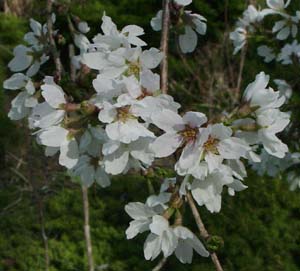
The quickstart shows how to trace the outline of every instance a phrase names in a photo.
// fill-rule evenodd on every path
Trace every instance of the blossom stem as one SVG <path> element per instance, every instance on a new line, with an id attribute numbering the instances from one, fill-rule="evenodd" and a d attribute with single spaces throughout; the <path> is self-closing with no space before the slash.
<path id="1" fill-rule="evenodd" d="M 84 218 L 84 233 L 85 237 L 87 254 L 88 260 L 89 271 L 93 271 L 95 270 L 94 265 L 93 255 L 92 248 L 92 242 L 90 230 L 89 219 L 89 209 L 88 192 L 88 188 L 83 186 L 82 187 L 83 204 Z"/>
<path id="2" fill-rule="evenodd" d="M 51 0 L 47 0 L 47 16 L 48 14 L 47 20 L 48 36 L 50 44 L 50 48 L 54 61 L 56 68 L 56 75 L 59 82 L 61 79 L 62 73 L 62 69 L 63 71 L 62 65 L 56 45 L 53 35 L 53 30 L 52 13 L 53 1 Z"/>
<path id="3" fill-rule="evenodd" d="M 247 43 L 242 50 L 241 55 L 240 63 L 239 72 L 237 83 L 236 92 L 236 99 L 238 100 L 240 93 L 242 80 L 243 74 L 245 63 L 246 56 L 247 52 Z"/>
<path id="4" fill-rule="evenodd" d="M 206 240 L 208 239 L 210 235 L 209 235 L 208 231 L 207 231 L 196 206 L 192 196 L 190 192 L 187 192 L 186 198 L 190 207 L 195 220 L 200 233 L 201 237 Z M 223 271 L 223 269 L 216 253 L 214 252 L 210 253 L 213 264 L 215 265 L 216 271 Z"/>
<path id="5" fill-rule="evenodd" d="M 170 5 L 170 0 L 163 0 L 163 22 L 162 29 L 161 46 L 161 50 L 164 54 L 164 57 L 161 64 L 161 87 L 162 93 L 167 94 L 168 90 L 168 45 L 169 37 L 170 17 L 170 10 L 169 3 Z"/>
<path id="6" fill-rule="evenodd" d="M 157 263 L 157 267 L 156 265 L 152 270 L 153 271 L 158 271 L 162 269 L 166 263 L 167 262 L 167 258 L 163 257 L 165 258 L 162 258 L 158 264 Z"/>

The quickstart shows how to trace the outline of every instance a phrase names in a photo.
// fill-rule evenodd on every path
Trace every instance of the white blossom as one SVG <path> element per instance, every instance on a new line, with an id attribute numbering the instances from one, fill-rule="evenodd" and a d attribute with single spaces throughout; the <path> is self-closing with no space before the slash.
<path id="1" fill-rule="evenodd" d="M 115 175 L 127 172 L 130 168 L 139 169 L 144 168 L 144 166 L 150 166 L 154 160 L 154 156 L 153 152 L 149 149 L 149 145 L 154 139 L 145 137 L 137 140 L 128 144 L 121 143 L 117 141 L 109 141 L 105 143 L 103 147 L 104 163 L 106 172 L 110 174 Z"/>
<path id="2" fill-rule="evenodd" d="M 260 45 L 257 49 L 257 51 L 258 55 L 263 57 L 264 58 L 264 62 L 268 63 L 275 59 L 276 57 L 276 56 L 271 48 L 265 45 L 261 46 Z"/>
<path id="3" fill-rule="evenodd" d="M 102 187 L 104 188 L 110 185 L 110 181 L 109 177 L 105 171 L 104 168 L 104 164 L 98 159 L 87 155 L 83 155 L 79 157 L 78 162 L 72 169 L 71 171 L 73 175 L 80 176 L 83 185 L 87 187 L 91 186 L 94 182 L 94 181 Z"/>
<path id="4" fill-rule="evenodd" d="M 68 168 L 69 169 L 73 168 L 77 164 L 79 156 L 78 144 L 75 138 L 70 134 L 68 130 L 62 127 L 58 126 L 51 126 L 51 127 L 44 129 L 39 132 L 37 136 L 40 143 L 45 146 L 58 148 L 60 149 L 59 164 Z"/>
<path id="5" fill-rule="evenodd" d="M 149 225 L 150 225 L 152 221 L 152 217 L 156 215 L 157 213 L 150 207 L 146 204 L 145 204 L 138 202 L 134 202 L 126 205 L 125 208 L 126 213 L 134 220 L 130 222 L 130 225 L 126 231 L 126 233 L 127 239 L 131 239 L 133 238 L 140 233 L 144 232 L 148 230 L 149 230 Z"/>
<path id="6" fill-rule="evenodd" d="M 300 58 L 300 44 L 298 44 L 297 40 L 294 40 L 291 44 L 287 44 L 282 48 L 280 53 L 277 57 L 277 61 L 282 63 L 284 65 L 293 64 L 293 60 L 292 57 L 295 56 L 298 60 L 299 62 Z"/>
<path id="7" fill-rule="evenodd" d="M 275 79 L 274 82 L 277 86 L 278 91 L 280 92 L 281 96 L 285 97 L 286 100 L 290 99 L 293 93 L 293 91 L 291 85 L 286 82 L 285 80 L 279 79 Z"/>
<path id="8" fill-rule="evenodd" d="M 191 264 L 192 262 L 193 254 L 193 250 L 194 250 L 200 255 L 204 257 L 208 257 L 209 253 L 201 242 L 194 233 L 191 232 L 188 228 L 181 226 L 177 226 L 174 228 L 174 232 L 178 239 L 178 244 L 175 250 L 175 254 L 181 263 L 186 263 Z"/>
<path id="9" fill-rule="evenodd" d="M 235 29 L 235 31 L 230 33 L 230 40 L 232 40 L 234 47 L 234 51 L 233 53 L 234 55 L 238 53 L 245 45 L 247 41 L 247 31 L 245 28 L 239 27 Z"/>

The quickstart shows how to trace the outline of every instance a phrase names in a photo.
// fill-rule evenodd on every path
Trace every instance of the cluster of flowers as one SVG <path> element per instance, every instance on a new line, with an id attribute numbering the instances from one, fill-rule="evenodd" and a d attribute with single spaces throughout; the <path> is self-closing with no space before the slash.
<path id="1" fill-rule="evenodd" d="M 183 53 L 190 53 L 194 51 L 197 47 L 198 39 L 197 33 L 200 35 L 205 35 L 207 28 L 206 22 L 206 18 L 199 14 L 192 13 L 191 11 L 185 10 L 185 7 L 191 4 L 193 0 L 174 0 L 170 2 L 171 22 L 175 29 L 178 34 L 178 39 L 179 47 Z M 162 25 L 163 11 L 159 10 L 155 17 L 151 21 L 151 25 L 154 31 L 158 31 L 162 30 Z"/>
<path id="2" fill-rule="evenodd" d="M 157 48 L 143 49 L 146 44 L 140 37 L 145 32 L 140 26 L 128 25 L 120 31 L 110 18 L 104 14 L 102 21 L 102 33 L 97 34 L 91 42 L 83 35 L 90 29 L 83 21 L 74 34 L 75 43 L 80 49 L 80 55 L 73 60 L 87 66 L 97 74 L 93 82 L 94 92 L 89 99 L 74 104 L 69 90 L 65 91 L 58 84 L 53 77 L 46 76 L 42 83 L 34 83 L 28 74 L 16 73 L 4 82 L 4 88 L 12 90 L 21 90 L 20 94 L 12 101 L 12 108 L 9 114 L 10 118 L 15 120 L 27 117 L 38 143 L 46 147 L 46 156 L 52 156 L 59 152 L 59 163 L 67 168 L 72 175 L 80 177 L 83 185 L 89 186 L 96 182 L 103 187 L 110 186 L 110 175 L 124 174 L 130 170 L 143 170 L 150 167 L 156 158 L 176 158 L 174 169 L 178 176 L 177 180 L 165 180 L 160 194 L 150 196 L 145 204 L 139 203 L 131 203 L 126 206 L 126 211 L 133 219 L 126 233 L 128 238 L 132 238 L 141 232 L 150 231 L 144 249 L 146 259 L 154 259 L 162 252 L 166 258 L 173 253 L 184 263 L 191 263 L 193 250 L 203 256 L 209 256 L 208 252 L 198 238 L 188 229 L 182 225 L 180 208 L 187 193 L 191 193 L 198 204 L 207 208 L 211 212 L 220 212 L 223 187 L 227 186 L 230 196 L 247 188 L 242 182 L 247 174 L 244 164 L 246 160 L 261 162 L 257 152 L 262 147 L 268 154 L 282 159 L 288 151 L 287 146 L 276 136 L 289 124 L 290 115 L 279 110 L 285 101 L 285 95 L 268 87 L 269 77 L 263 73 L 258 74 L 254 82 L 249 85 L 245 91 L 242 105 L 233 112 L 210 121 L 202 112 L 187 112 L 181 116 L 178 112 L 180 106 L 172 97 L 160 92 L 160 76 L 153 71 L 160 63 L 164 56 Z M 27 52 L 21 58 L 18 54 L 13 61 L 22 64 L 22 68 L 12 71 L 24 71 L 27 67 Z M 193 14 L 187 12 L 186 16 L 192 16 L 196 29 L 204 27 Z M 37 40 L 42 34 L 38 30 L 25 36 L 32 36 L 31 40 Z M 173 3 L 183 6 L 192 2 L 177 0 Z M 170 225 L 170 220 L 175 216 L 174 224 Z M 192 28 L 186 27 L 186 31 L 190 32 Z"/>
<path id="3" fill-rule="evenodd" d="M 293 56 L 299 59 L 300 55 L 300 46 L 297 40 L 298 26 L 300 19 L 300 11 L 296 11 L 295 15 L 288 14 L 287 9 L 291 1 L 277 0 L 268 0 L 266 1 L 268 8 L 260 10 L 250 4 L 243 14 L 243 17 L 238 20 L 236 29 L 230 34 L 230 38 L 233 42 L 235 48 L 234 50 L 234 54 L 238 53 L 246 44 L 248 39 L 257 31 L 264 18 L 270 15 L 280 16 L 282 18 L 275 23 L 272 29 L 272 33 L 276 34 L 276 39 L 280 41 L 286 40 L 290 37 L 294 40 L 290 43 L 285 44 L 281 51 L 277 56 L 273 49 L 265 45 L 258 47 L 258 55 L 264 57 L 264 61 L 268 63 L 275 59 L 285 65 L 293 63 Z"/>
<path id="4" fill-rule="evenodd" d="M 300 20 L 300 11 L 296 11 L 294 15 L 288 14 L 288 7 L 292 4 L 290 0 L 286 1 L 282 0 L 266 0 L 267 8 L 263 9 L 258 9 L 250 4 L 243 14 L 243 17 L 238 20 L 236 29 L 229 35 L 234 45 L 234 54 L 238 53 L 246 45 L 249 38 L 257 32 L 265 17 L 272 15 L 276 18 L 281 18 L 279 21 L 275 22 L 271 32 L 276 35 L 276 40 L 281 41 L 290 41 L 284 44 L 280 51 L 276 53 L 276 50 L 266 45 L 262 45 L 257 48 L 257 52 L 259 56 L 263 57 L 265 62 L 269 63 L 275 60 L 283 65 L 287 65 L 295 63 L 297 64 L 300 60 L 300 46 L 297 39 L 298 27 Z M 278 159 L 270 156 L 266 152 L 262 152 L 261 155 L 262 163 L 254 163 L 253 168 L 261 175 L 267 174 L 272 177 L 276 176 L 281 172 L 294 165 L 299 163 L 298 157 L 298 153 L 295 153 L 287 155 L 282 159 Z M 275 79 L 274 82 L 281 94 L 284 95 L 286 99 L 290 99 L 292 95 L 292 88 L 285 80 L 279 79 Z M 299 179 L 295 172 L 290 172 L 287 176 L 293 190 L 300 185 Z"/>

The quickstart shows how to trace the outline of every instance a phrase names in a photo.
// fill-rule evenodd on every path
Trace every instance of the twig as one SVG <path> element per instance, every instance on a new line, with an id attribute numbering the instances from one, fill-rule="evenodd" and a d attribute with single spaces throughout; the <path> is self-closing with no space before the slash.
<path id="1" fill-rule="evenodd" d="M 236 94 L 236 98 L 238 98 L 239 97 L 241 85 L 243 73 L 245 64 L 245 60 L 247 51 L 247 43 L 242 50 L 241 55 L 240 63 L 239 72 L 237 83 Z"/>
<path id="2" fill-rule="evenodd" d="M 53 1 L 51 0 L 47 0 L 47 25 L 48 31 L 47 31 L 50 44 L 50 48 L 54 61 L 56 68 L 56 73 L 58 81 L 62 80 L 61 79 L 62 73 L 62 65 L 56 45 L 53 35 L 53 30 L 52 13 Z"/>
<path id="3" fill-rule="evenodd" d="M 161 64 L 161 87 L 162 93 L 166 94 L 168 91 L 168 46 L 169 36 L 170 16 L 170 8 L 169 6 L 170 0 L 164 0 L 163 3 L 163 22 L 162 29 L 161 46 L 161 50 L 164 54 L 164 57 Z"/>
<path id="4" fill-rule="evenodd" d="M 0 216 L 4 215 L 6 211 L 7 212 L 10 209 L 14 207 L 20 203 L 22 201 L 23 191 L 22 192 L 21 190 L 20 195 L 17 200 L 16 200 L 5 207 L 1 210 Z"/>
<path id="5" fill-rule="evenodd" d="M 188 192 L 186 196 L 187 198 L 187 200 L 191 209 L 195 220 L 199 230 L 201 237 L 206 240 L 208 239 L 210 235 L 209 234 L 205 227 L 205 226 L 201 218 L 197 208 L 190 192 Z M 223 269 L 218 258 L 217 254 L 214 251 L 211 255 L 212 262 L 214 263 L 216 270 L 217 271 L 223 271 Z"/>
<path id="6" fill-rule="evenodd" d="M 75 49 L 73 44 L 70 44 L 69 46 L 69 50 L 70 66 L 70 77 L 72 82 L 75 82 L 76 80 L 76 69 L 74 65 L 73 64 L 72 60 L 75 54 Z"/>
<path id="7" fill-rule="evenodd" d="M 167 262 L 167 258 L 163 257 L 165 258 L 162 258 L 160 262 L 151 270 L 153 271 L 158 271 L 162 269 L 166 263 Z"/>
<path id="8" fill-rule="evenodd" d="M 90 230 L 89 219 L 89 209 L 88 192 L 88 188 L 83 186 L 82 187 L 83 204 L 84 218 L 84 232 L 86 244 L 87 255 L 88 259 L 89 271 L 95 271 L 94 264 L 92 249 L 92 242 Z"/>

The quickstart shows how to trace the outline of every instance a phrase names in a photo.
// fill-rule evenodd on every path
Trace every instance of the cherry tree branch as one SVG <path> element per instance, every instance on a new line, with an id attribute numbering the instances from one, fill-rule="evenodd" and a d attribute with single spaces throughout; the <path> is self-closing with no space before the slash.
<path id="1" fill-rule="evenodd" d="M 161 87 L 162 93 L 166 94 L 168 91 L 168 45 L 169 37 L 170 17 L 170 8 L 169 6 L 170 0 L 163 0 L 163 18 L 162 29 L 161 46 L 161 50 L 164 54 L 164 57 L 161 64 Z"/>
<path id="2" fill-rule="evenodd" d="M 87 254 L 88 260 L 89 271 L 93 271 L 95 270 L 94 263 L 92 248 L 92 240 L 90 231 L 89 218 L 89 207 L 88 192 L 88 188 L 83 186 L 82 187 L 83 206 L 84 216 L 84 233 L 85 237 Z"/>
<path id="3" fill-rule="evenodd" d="M 195 220 L 200 233 L 201 237 L 206 240 L 208 239 L 210 235 L 209 235 L 208 231 L 207 231 L 196 206 L 192 196 L 190 192 L 187 192 L 186 198 L 190 207 Z M 211 254 L 211 258 L 214 265 L 215 265 L 216 271 L 223 271 L 223 269 L 216 253 L 214 252 L 212 253 Z"/>
<path id="4" fill-rule="evenodd" d="M 56 69 L 56 75 L 59 82 L 61 79 L 63 69 L 59 54 L 57 49 L 53 34 L 54 34 L 53 29 L 52 15 L 53 1 L 51 0 L 47 0 L 47 31 L 50 44 L 50 50 L 53 57 Z"/>

